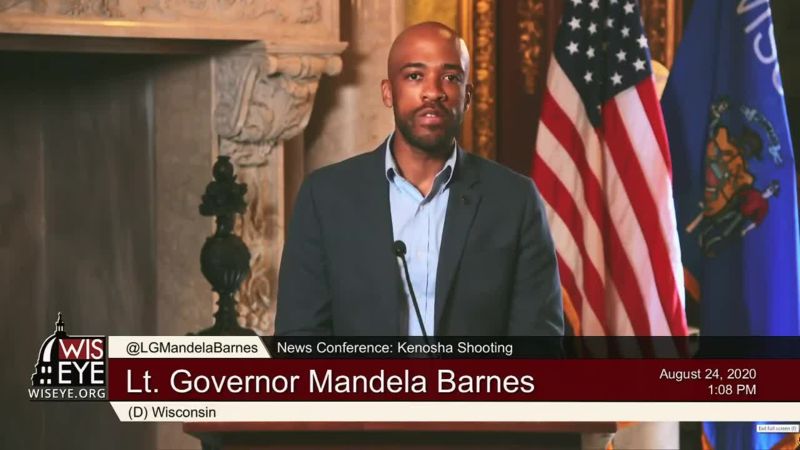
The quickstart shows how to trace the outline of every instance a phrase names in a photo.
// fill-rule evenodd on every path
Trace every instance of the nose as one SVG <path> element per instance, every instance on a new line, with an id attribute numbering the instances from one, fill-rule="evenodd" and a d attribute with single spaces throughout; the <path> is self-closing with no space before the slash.
<path id="1" fill-rule="evenodd" d="M 441 102 L 446 100 L 447 96 L 443 88 L 441 80 L 433 77 L 428 79 L 422 91 L 422 98 L 424 102 Z"/>

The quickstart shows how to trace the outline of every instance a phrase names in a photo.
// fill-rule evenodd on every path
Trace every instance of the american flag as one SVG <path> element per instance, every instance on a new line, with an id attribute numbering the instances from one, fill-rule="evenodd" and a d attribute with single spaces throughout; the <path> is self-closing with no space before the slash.
<path id="1" fill-rule="evenodd" d="M 637 3 L 632 0 L 567 0 L 548 73 L 532 169 L 532 175 L 545 201 L 550 225 L 555 242 L 567 316 L 577 335 L 686 335 L 683 278 L 671 185 L 672 168 L 667 139 L 652 72 L 647 41 Z"/>

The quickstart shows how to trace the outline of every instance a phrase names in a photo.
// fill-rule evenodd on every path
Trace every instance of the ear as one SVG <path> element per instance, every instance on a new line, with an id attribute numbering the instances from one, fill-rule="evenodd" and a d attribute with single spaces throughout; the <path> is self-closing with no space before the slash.
<path id="1" fill-rule="evenodd" d="M 390 81 L 387 79 L 381 80 L 381 86 L 382 100 L 384 105 L 388 108 L 393 107 L 393 99 L 391 85 Z"/>
<path id="2" fill-rule="evenodd" d="M 465 100 L 464 111 L 466 112 L 470 108 L 472 101 L 473 91 L 474 89 L 472 84 L 471 83 L 467 83 L 465 87 Z"/>

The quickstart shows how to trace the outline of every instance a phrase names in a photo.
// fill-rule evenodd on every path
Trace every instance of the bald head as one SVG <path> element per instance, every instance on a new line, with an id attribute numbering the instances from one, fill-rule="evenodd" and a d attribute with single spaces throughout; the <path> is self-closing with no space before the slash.
<path id="1" fill-rule="evenodd" d="M 469 73 L 470 58 L 466 44 L 450 27 L 438 22 L 423 22 L 409 27 L 402 31 L 394 41 L 389 52 L 387 63 L 387 72 L 390 79 L 407 64 L 414 63 L 414 59 L 434 47 L 443 47 L 448 50 L 452 51 L 452 59 L 449 63 L 458 65 L 467 78 Z"/>
<path id="2" fill-rule="evenodd" d="M 444 160 L 450 155 L 472 95 L 472 88 L 468 81 L 469 67 L 469 56 L 464 41 L 458 37 L 454 31 L 441 23 L 427 22 L 408 27 L 397 37 L 390 50 L 388 61 L 388 77 L 380 82 L 384 105 L 393 108 L 396 128 L 395 150 L 402 152 L 404 148 L 413 149 Z"/>

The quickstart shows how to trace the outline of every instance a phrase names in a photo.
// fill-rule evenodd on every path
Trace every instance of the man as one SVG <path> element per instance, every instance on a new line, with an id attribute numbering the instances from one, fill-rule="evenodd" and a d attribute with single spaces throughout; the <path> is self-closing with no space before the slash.
<path id="1" fill-rule="evenodd" d="M 455 140 L 473 92 L 468 80 L 469 56 L 463 41 L 450 28 L 438 23 L 423 23 L 404 30 L 393 43 L 388 60 L 388 79 L 381 81 L 383 103 L 394 110 L 396 131 L 374 151 L 319 170 L 308 176 L 299 192 L 282 259 L 279 281 L 276 333 L 300 335 L 561 335 L 563 331 L 562 303 L 555 254 L 541 200 L 530 179 L 461 150 Z M 403 241 L 410 275 L 407 279 L 394 241 Z M 416 295 L 418 308 L 413 304 L 410 287 Z"/>

